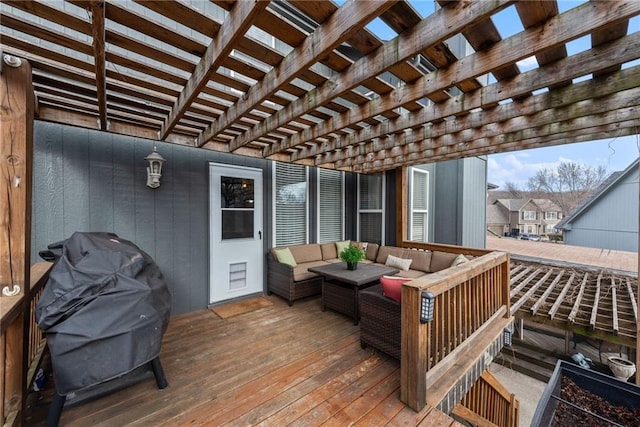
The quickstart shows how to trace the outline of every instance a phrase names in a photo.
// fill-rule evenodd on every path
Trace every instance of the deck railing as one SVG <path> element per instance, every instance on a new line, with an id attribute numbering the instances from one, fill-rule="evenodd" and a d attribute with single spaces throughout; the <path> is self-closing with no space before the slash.
<path id="1" fill-rule="evenodd" d="M 519 403 L 514 394 L 509 392 L 489 371 L 485 371 L 464 398 L 458 406 L 454 409 L 453 414 L 468 421 L 473 425 L 486 425 L 489 423 L 501 427 L 519 427 Z"/>
<path id="2" fill-rule="evenodd" d="M 427 250 L 443 250 L 470 255 L 475 258 L 458 266 L 431 274 L 403 285 L 402 298 L 402 349 L 401 372 L 401 400 L 417 412 L 428 403 L 436 407 L 466 374 L 479 362 L 483 361 L 487 351 L 503 334 L 503 330 L 511 321 L 509 306 L 509 254 L 443 245 L 417 244 L 405 242 L 403 246 Z M 420 322 L 422 292 L 430 292 L 434 297 L 433 320 L 426 323 Z M 461 397 L 469 390 L 463 390 Z"/>
<path id="3" fill-rule="evenodd" d="M 45 342 L 43 335 L 35 322 L 35 307 L 45 285 L 47 281 L 52 263 L 38 263 L 31 267 L 30 280 L 30 287 L 27 295 L 0 298 L 0 389 L 2 393 L 2 398 L 0 404 L 0 420 L 3 426 L 21 425 L 25 399 L 27 392 L 27 388 L 32 382 L 44 348 Z"/>

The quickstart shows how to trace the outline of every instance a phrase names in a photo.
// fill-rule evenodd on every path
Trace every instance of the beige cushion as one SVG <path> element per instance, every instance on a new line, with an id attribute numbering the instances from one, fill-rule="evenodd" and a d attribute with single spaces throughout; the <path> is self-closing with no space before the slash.
<path id="1" fill-rule="evenodd" d="M 385 265 L 389 266 L 390 267 L 397 268 L 404 271 L 408 271 L 411 265 L 412 261 L 411 259 L 405 259 L 401 258 L 391 255 L 389 255 L 385 263 Z"/>
<path id="2" fill-rule="evenodd" d="M 365 251 L 366 260 L 368 260 L 374 262 L 376 261 L 377 253 L 378 253 L 379 245 L 375 243 L 367 243 L 366 252 Z"/>
<path id="3" fill-rule="evenodd" d="M 305 244 L 303 245 L 299 245 L 289 246 L 289 250 L 290 249 L 295 259 L 298 264 L 307 262 L 316 261 L 322 260 L 322 252 L 319 244 Z"/>
<path id="4" fill-rule="evenodd" d="M 450 267 L 452 263 L 458 254 L 452 253 L 448 253 L 437 251 L 432 251 L 431 266 L 430 268 L 431 272 L 436 272 Z"/>
<path id="5" fill-rule="evenodd" d="M 338 258 L 337 253 L 336 247 L 335 243 L 331 242 L 332 243 L 326 243 L 319 245 L 321 246 L 322 258 L 324 260 L 332 260 Z"/>
<path id="6" fill-rule="evenodd" d="M 385 264 L 388 256 L 392 255 L 396 257 L 401 258 L 404 251 L 404 249 L 390 246 L 381 246 L 378 251 L 376 259 L 376 263 Z"/>
<path id="7" fill-rule="evenodd" d="M 431 260 L 431 251 L 407 249 L 403 253 L 402 258 L 410 259 L 412 260 L 411 269 L 421 271 L 425 273 L 430 272 Z"/>
<path id="8" fill-rule="evenodd" d="M 340 254 L 348 245 L 349 247 L 350 241 L 348 240 L 344 241 L 339 241 L 335 242 L 335 245 L 338 258 Z"/>
<path id="9" fill-rule="evenodd" d="M 312 278 L 320 276 L 318 274 L 314 273 L 308 271 L 308 268 L 323 265 L 327 265 L 327 262 L 321 260 L 315 261 L 303 263 L 299 263 L 293 270 L 293 278 L 295 282 Z"/>
<path id="10" fill-rule="evenodd" d="M 451 267 L 454 267 L 461 264 L 470 261 L 462 254 L 458 254 L 460 255 L 457 255 L 453 262 L 452 261 Z"/>
<path id="11" fill-rule="evenodd" d="M 292 254 L 292 253 L 289 248 L 285 248 L 281 249 L 277 249 L 273 251 L 275 252 L 278 262 L 289 265 L 295 268 L 297 264 L 295 259 Z"/>

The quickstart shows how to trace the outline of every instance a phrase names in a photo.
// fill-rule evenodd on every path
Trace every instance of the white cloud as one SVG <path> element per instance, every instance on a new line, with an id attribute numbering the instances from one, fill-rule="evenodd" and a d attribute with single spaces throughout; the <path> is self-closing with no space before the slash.
<path id="1" fill-rule="evenodd" d="M 530 158 L 529 154 L 521 153 L 511 153 L 503 156 L 490 156 L 488 164 L 488 173 L 489 181 L 502 187 L 508 182 L 514 183 L 516 186 L 525 189 L 529 178 L 535 175 L 538 170 L 545 169 L 555 169 L 561 161 L 568 161 L 561 158 L 552 162 L 539 161 L 541 162 L 526 162 L 527 158 Z"/>

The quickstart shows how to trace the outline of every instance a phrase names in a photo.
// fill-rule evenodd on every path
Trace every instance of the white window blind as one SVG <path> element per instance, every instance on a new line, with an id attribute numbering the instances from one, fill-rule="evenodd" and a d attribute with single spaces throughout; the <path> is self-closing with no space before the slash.
<path id="1" fill-rule="evenodd" d="M 358 208 L 359 212 L 358 219 L 358 240 L 365 242 L 384 244 L 384 214 L 383 210 L 384 204 L 384 177 L 381 173 L 374 175 L 358 175 Z"/>
<path id="2" fill-rule="evenodd" d="M 307 174 L 305 166 L 295 164 L 275 163 L 274 205 L 275 209 L 275 246 L 283 246 L 295 244 L 303 244 L 307 242 Z"/>
<path id="3" fill-rule="evenodd" d="M 318 202 L 319 217 L 318 226 L 318 242 L 322 243 L 343 240 L 344 236 L 344 196 L 343 173 L 338 171 L 323 169 L 319 169 Z"/>
<path id="4" fill-rule="evenodd" d="M 428 184 L 429 175 L 427 171 L 411 168 L 410 192 L 410 204 L 409 237 L 411 241 L 427 242 L 428 236 Z"/>

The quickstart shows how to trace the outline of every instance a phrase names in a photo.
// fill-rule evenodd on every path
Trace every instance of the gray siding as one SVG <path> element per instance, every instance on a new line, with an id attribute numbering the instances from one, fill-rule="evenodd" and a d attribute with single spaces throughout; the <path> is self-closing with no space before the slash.
<path id="1" fill-rule="evenodd" d="M 272 245 L 271 215 L 273 211 L 272 188 L 273 162 L 165 143 L 37 121 L 34 127 L 34 156 L 32 242 L 32 263 L 39 260 L 37 253 L 51 243 L 66 239 L 75 231 L 108 231 L 134 242 L 156 260 L 166 278 L 172 294 L 172 315 L 206 308 L 208 300 L 209 278 L 209 246 L 209 187 L 208 164 L 214 162 L 261 168 L 264 172 L 264 252 Z M 473 239 L 484 238 L 485 170 L 479 158 L 426 165 L 421 167 L 430 171 L 430 241 L 477 246 Z M 396 245 L 396 214 L 401 210 L 396 205 L 395 171 L 386 172 L 385 239 L 387 245 Z M 346 173 L 345 178 L 345 239 L 355 239 L 357 234 L 356 174 Z M 143 159 L 152 151 L 154 144 L 166 160 L 160 187 L 154 190 L 146 187 L 146 163 Z M 315 241 L 317 230 L 316 170 L 310 169 L 309 234 L 311 241 Z M 464 186 L 469 186 L 469 192 L 462 194 Z"/>
<path id="2" fill-rule="evenodd" d="M 269 183 L 271 169 L 267 161 L 169 144 L 157 143 L 159 152 L 167 159 L 164 169 L 160 187 L 155 190 L 146 187 L 146 162 L 142 159 L 153 150 L 153 141 L 43 122 L 36 122 L 34 128 L 34 162 L 32 240 L 32 263 L 39 260 L 37 253 L 51 243 L 68 238 L 74 231 L 109 231 L 134 242 L 156 260 L 166 278 L 172 295 L 172 315 L 205 308 L 208 301 L 209 212 L 208 179 L 208 163 L 212 161 L 261 168 L 265 170 L 264 182 Z M 271 203 L 266 193 L 265 198 L 265 218 Z M 270 183 L 264 188 L 270 191 Z"/>
<path id="3" fill-rule="evenodd" d="M 472 157 L 461 160 L 463 166 L 461 182 L 461 186 L 458 191 L 460 197 L 459 204 L 462 208 L 458 220 L 460 226 L 459 235 L 459 241 L 462 246 L 481 248 L 486 248 L 486 226 L 487 170 L 486 157 Z"/>
<path id="4" fill-rule="evenodd" d="M 435 178 L 431 184 L 435 194 L 433 206 L 433 242 L 437 243 L 452 244 L 482 248 L 486 247 L 486 158 L 475 157 L 435 163 Z"/>
<path id="5" fill-rule="evenodd" d="M 591 204 L 586 211 L 571 222 L 571 230 L 563 232 L 565 243 L 572 245 L 636 252 L 638 251 L 639 183 L 637 168 L 600 197 L 600 199 Z"/>

